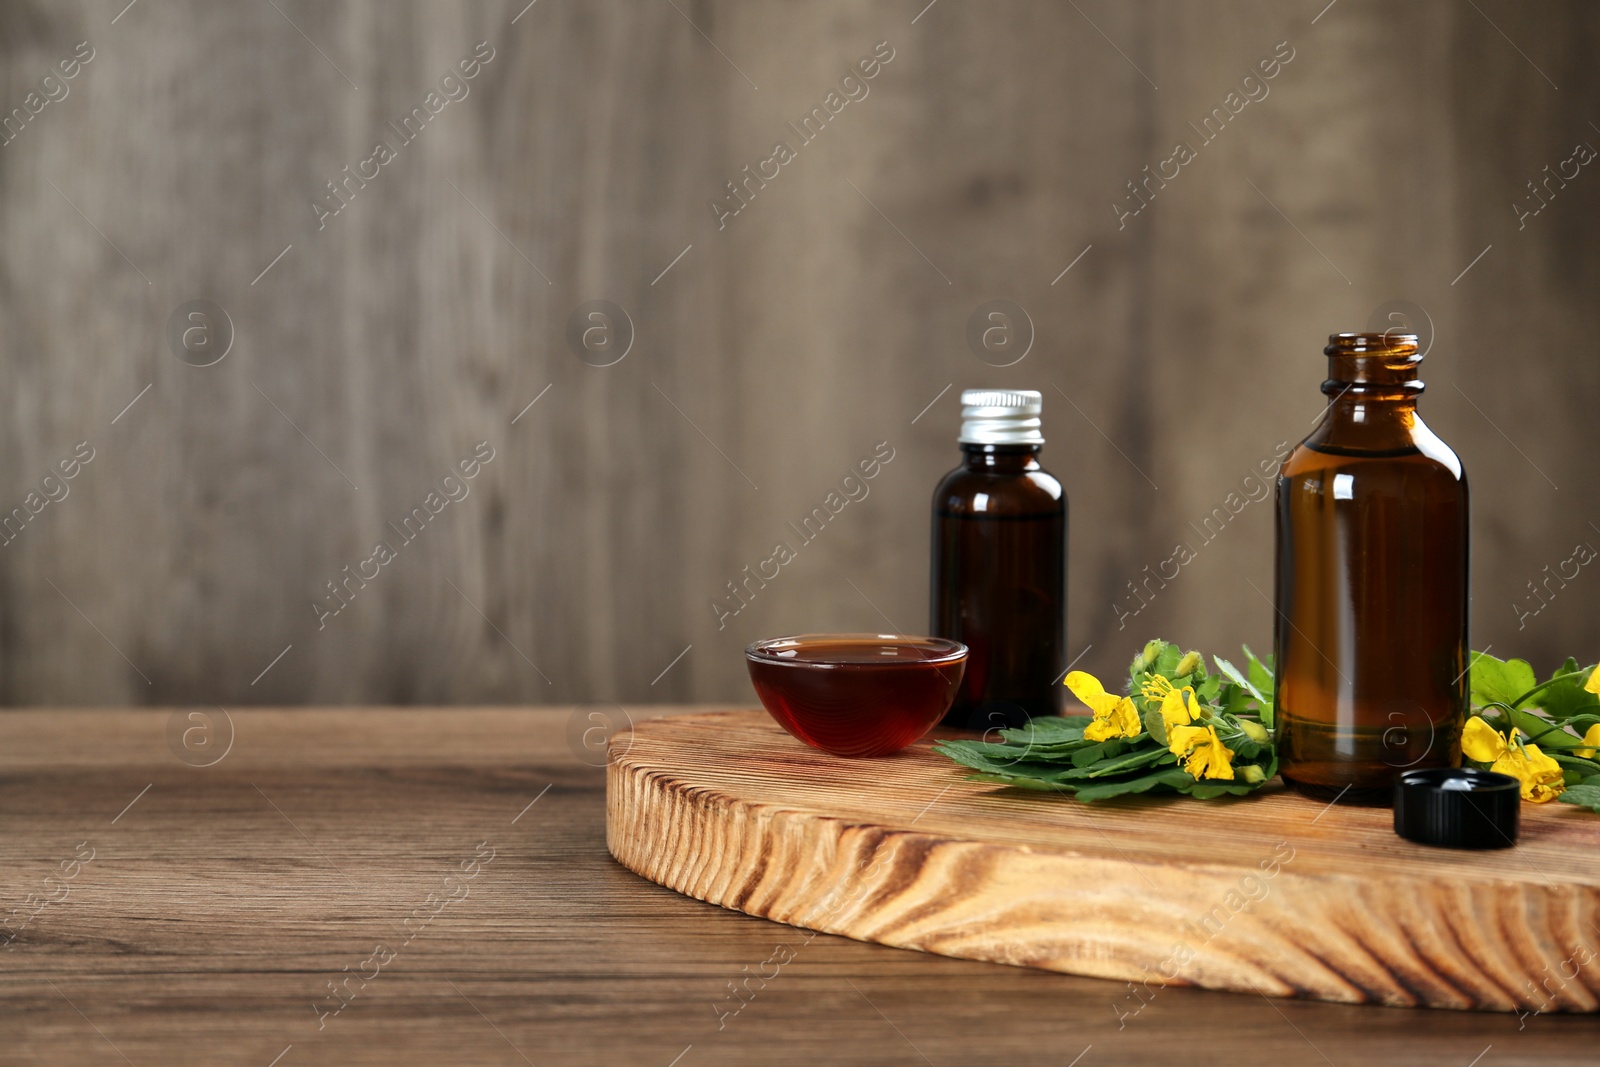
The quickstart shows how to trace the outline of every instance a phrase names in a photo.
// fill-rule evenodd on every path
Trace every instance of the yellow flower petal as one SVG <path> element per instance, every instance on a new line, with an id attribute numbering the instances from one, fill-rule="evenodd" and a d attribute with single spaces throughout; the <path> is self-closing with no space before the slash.
<path id="1" fill-rule="evenodd" d="M 1220 742 L 1214 727 L 1210 727 L 1213 746 L 1212 760 L 1207 772 L 1208 777 L 1226 780 L 1233 780 L 1235 776 L 1231 763 L 1231 759 L 1234 753 Z"/>
<path id="2" fill-rule="evenodd" d="M 1065 684 L 1078 699 L 1092 710 L 1096 718 L 1104 718 L 1116 708 L 1122 698 L 1106 692 L 1099 680 L 1085 672 L 1075 671 L 1066 675 Z"/>
<path id="3" fill-rule="evenodd" d="M 1102 741 L 1120 737 L 1134 737 L 1142 732 L 1143 726 L 1131 698 L 1124 697 L 1103 716 L 1097 715 L 1092 723 L 1085 728 L 1084 738 L 1091 741 Z"/>
<path id="4" fill-rule="evenodd" d="M 1540 750 L 1536 744 L 1526 744 L 1510 748 L 1492 765 L 1491 770 L 1514 777 L 1521 783 L 1521 796 L 1526 802 L 1543 803 L 1553 799 L 1565 790 L 1563 774 L 1558 763 Z"/>
<path id="5" fill-rule="evenodd" d="M 1169 745 L 1169 751 L 1174 755 L 1180 758 L 1186 757 L 1191 750 L 1206 739 L 1208 732 L 1206 727 L 1186 726 L 1175 726 L 1168 729 Z"/>
<path id="6" fill-rule="evenodd" d="M 1526 758 L 1538 782 L 1556 787 L 1552 796 L 1564 790 L 1564 779 L 1562 770 L 1558 762 L 1548 755 L 1543 753 L 1536 744 L 1529 743 L 1523 746 Z"/>
<path id="7" fill-rule="evenodd" d="M 1582 739 L 1585 745 L 1590 747 L 1575 748 L 1572 753 L 1581 758 L 1594 758 L 1596 751 L 1600 749 L 1600 722 L 1589 727 Z"/>
<path id="8" fill-rule="evenodd" d="M 1111 739 L 1117 736 L 1116 727 L 1109 719 L 1096 719 L 1087 726 L 1084 731 L 1084 739 L 1091 741 L 1103 741 Z"/>
<path id="9" fill-rule="evenodd" d="M 1529 768 L 1526 760 L 1521 758 L 1513 749 L 1496 760 L 1490 769 L 1495 773 L 1504 774 L 1515 778 L 1526 786 L 1529 778 Z"/>
<path id="10" fill-rule="evenodd" d="M 1565 789 L 1564 782 L 1554 786 L 1542 784 L 1536 784 L 1524 793 L 1523 800 L 1534 803 L 1544 803 L 1557 798 Z"/>
<path id="11" fill-rule="evenodd" d="M 1586 682 L 1584 688 L 1588 692 L 1600 695 L 1600 665 L 1597 665 Z"/>
<path id="12" fill-rule="evenodd" d="M 1189 724 L 1196 718 L 1190 713 L 1188 701 L 1195 697 L 1193 687 L 1185 687 L 1181 690 L 1169 688 L 1162 699 L 1160 713 L 1169 727 L 1184 726 Z"/>
<path id="13" fill-rule="evenodd" d="M 1113 722 L 1117 724 L 1121 732 L 1121 736 L 1132 737 L 1136 736 L 1143 731 L 1143 725 L 1136 707 L 1130 697 L 1123 697 L 1110 716 Z"/>
<path id="14" fill-rule="evenodd" d="M 1507 753 L 1507 743 L 1504 737 L 1479 716 L 1472 716 L 1467 720 L 1462 737 L 1462 751 L 1467 758 L 1479 763 L 1494 763 Z"/>
<path id="15" fill-rule="evenodd" d="M 1213 725 L 1195 729 L 1206 738 L 1194 745 L 1186 760 L 1184 769 L 1197 780 L 1204 778 L 1233 780 L 1235 776 L 1231 763 L 1232 751 L 1222 745 Z"/>

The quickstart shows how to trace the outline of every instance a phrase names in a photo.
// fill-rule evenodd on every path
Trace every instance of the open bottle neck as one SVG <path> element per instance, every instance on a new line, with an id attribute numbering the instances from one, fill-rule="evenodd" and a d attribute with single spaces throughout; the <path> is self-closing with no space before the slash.
<path id="1" fill-rule="evenodd" d="M 1349 333 L 1332 335 L 1324 351 L 1329 361 L 1328 380 L 1323 383 L 1322 390 L 1329 397 L 1352 394 L 1380 399 L 1402 399 L 1420 394 L 1425 386 L 1418 378 L 1418 371 L 1423 355 L 1418 349 L 1418 338 L 1414 333 Z"/>
<path id="2" fill-rule="evenodd" d="M 1381 333 L 1334 334 L 1324 351 L 1329 363 L 1328 379 L 1323 382 L 1320 390 L 1330 398 L 1327 412 L 1306 443 L 1314 447 L 1387 452 L 1415 447 L 1418 433 L 1428 434 L 1417 413 L 1417 400 L 1425 386 L 1417 377 L 1421 359 L 1415 334 Z"/>
<path id="3" fill-rule="evenodd" d="M 1023 473 L 1042 469 L 1038 460 L 1042 444 L 1010 444 L 1004 445 L 961 443 L 962 453 L 966 470 L 993 473 Z"/>

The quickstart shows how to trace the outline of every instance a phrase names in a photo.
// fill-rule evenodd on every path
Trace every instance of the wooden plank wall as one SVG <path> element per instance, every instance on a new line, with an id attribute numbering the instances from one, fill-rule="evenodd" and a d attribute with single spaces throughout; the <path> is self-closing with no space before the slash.
<path id="1" fill-rule="evenodd" d="M 1318 413 L 1324 335 L 1361 327 L 1384 301 L 1412 300 L 1433 322 L 1425 415 L 1466 460 L 1474 487 L 1475 644 L 1538 659 L 1600 656 L 1594 566 L 1534 601 L 1526 588 L 1600 540 L 1595 287 L 1600 179 L 1586 166 L 1520 225 L 1512 204 L 1583 141 L 1600 146 L 1600 16 L 1584 3 L 1164 2 L 737 3 L 732 0 L 254 1 L 5 0 L 0 6 L 2 104 L 28 115 L 0 150 L 0 509 L 54 495 L 0 551 L 0 700 L 11 704 L 747 700 L 740 648 L 757 637 L 795 631 L 926 627 L 927 495 L 955 458 L 956 392 L 974 384 L 1043 389 L 1048 461 L 1072 496 L 1070 645 L 1085 667 L 1113 674 L 1153 634 L 1218 650 L 1270 643 L 1270 505 L 1251 502 L 1208 543 L 1193 528 Z M 991 367 L 967 346 L 968 316 L 995 298 L 1026 309 L 1035 339 L 1019 364 Z M 235 335 L 225 359 L 204 368 L 179 360 L 166 336 L 174 309 L 197 299 L 225 308 Z M 608 368 L 580 361 L 566 339 L 574 309 L 600 299 L 626 309 L 633 345 Z M 894 457 L 809 545 L 788 531 L 883 441 Z M 394 529 L 482 441 L 493 455 L 410 543 Z M 1274 51 L 1290 58 L 1210 143 L 1192 129 Z M 810 143 L 790 130 L 874 52 L 887 57 Z M 736 616 L 713 606 L 782 540 L 798 553 Z M 1182 541 L 1197 558 L 1134 617 L 1126 588 Z M 1136 216 L 1112 207 L 1182 140 L 1196 153 Z M 781 141 L 795 153 L 735 216 L 710 207 Z M 318 616 L 346 566 L 379 570 L 336 615 Z M 41 481 L 83 441 L 94 454 L 71 481 Z M 68 80 L 41 82 L 85 40 L 93 56 Z M 438 110 L 405 141 L 394 125 L 431 102 Z M 442 81 L 478 50 L 475 78 Z M 366 566 L 380 540 L 395 558 Z"/>

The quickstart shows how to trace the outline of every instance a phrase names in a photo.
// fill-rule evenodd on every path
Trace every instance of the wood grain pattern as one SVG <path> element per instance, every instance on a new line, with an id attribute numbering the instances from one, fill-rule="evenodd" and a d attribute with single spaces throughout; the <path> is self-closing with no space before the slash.
<path id="1" fill-rule="evenodd" d="M 1389 810 L 1332 807 L 1278 790 L 1236 804 L 1141 800 L 1091 806 L 963 781 L 964 771 L 931 751 L 927 740 L 888 760 L 850 761 L 804 747 L 759 712 L 731 712 L 642 723 L 614 739 L 608 778 L 608 845 L 628 868 L 687 895 L 780 922 L 904 948 L 1158 986 L 1170 984 L 1357 1003 L 1524 1012 L 1594 1012 L 1600 995 L 1600 819 L 1568 806 L 1525 807 L 1522 838 L 1514 849 L 1475 853 L 1423 848 L 1394 837 Z"/>
<path id="2" fill-rule="evenodd" d="M 1578 1067 L 1594 1063 L 1594 1021 L 1551 1014 L 1520 1021 L 1504 1015 L 1404 1011 L 1169 988 L 1142 1002 L 1125 984 L 924 954 L 789 928 L 696 901 L 641 879 L 610 858 L 605 845 L 605 776 L 593 751 L 568 748 L 568 725 L 623 720 L 615 708 L 233 709 L 236 743 L 224 760 L 206 769 L 180 763 L 165 740 L 169 716 L 201 709 L 0 711 L 0 921 L 87 839 L 98 851 L 63 900 L 50 903 L 0 956 L 0 1060 L 23 1067 L 69 1064 L 240 1065 L 287 1067 L 416 1064 L 668 1067 L 799 1067 L 934 1063 L 937 1067 L 1028 1062 L 1096 1064 L 1169 1065 L 1178 1046 L 1189 1063 L 1257 1067 L 1316 1062 L 1462 1067 L 1493 1044 L 1483 1064 Z M 495 861 L 321 1030 L 311 1005 L 388 939 L 482 840 L 499 850 Z M 632 716 L 709 709 L 627 708 Z"/>
<path id="3" fill-rule="evenodd" d="M 276 3 L 0 1 L 0 108 L 14 108 L 80 40 L 97 56 L 0 154 L 0 511 L 7 514 L 79 440 L 99 450 L 93 464 L 0 555 L 0 700 L 12 705 L 748 700 L 739 648 L 775 633 L 924 626 L 928 492 L 955 459 L 956 389 L 984 385 L 1043 389 L 1048 462 L 1073 497 L 1069 652 L 1104 677 L 1152 634 L 1219 648 L 1269 641 L 1270 546 L 1269 512 L 1254 502 L 1123 630 L 1114 609 L 1281 441 L 1298 439 L 1320 407 L 1322 339 L 1396 297 L 1425 305 L 1437 329 L 1423 411 L 1469 468 L 1475 496 L 1475 643 L 1553 661 L 1592 646 L 1588 569 L 1521 630 L 1512 605 L 1594 533 L 1572 505 L 1600 494 L 1596 283 L 1600 219 L 1589 167 L 1521 230 L 1509 205 L 1600 122 L 1600 12 L 1581 0 L 1544 3 L 1213 0 L 1167 3 L 922 0 L 590 0 L 280 0 Z M 499 451 L 474 488 L 322 631 L 310 606 L 478 440 Z M 882 40 L 897 51 L 870 89 L 723 230 L 706 206 Z M 881 439 L 898 451 L 880 479 L 722 630 L 710 605 Z M 482 40 L 497 50 L 472 87 L 319 231 L 309 203 Z M 1282 40 L 1297 58 L 1124 229 L 1109 206 Z M 616 367 L 590 367 L 567 350 L 567 316 L 598 297 L 629 309 L 638 342 Z M 169 313 L 196 297 L 224 306 L 238 338 L 216 367 L 181 364 L 163 339 Z M 995 297 L 1024 306 L 1038 337 L 1022 363 L 991 368 L 966 347 L 967 317 Z"/>

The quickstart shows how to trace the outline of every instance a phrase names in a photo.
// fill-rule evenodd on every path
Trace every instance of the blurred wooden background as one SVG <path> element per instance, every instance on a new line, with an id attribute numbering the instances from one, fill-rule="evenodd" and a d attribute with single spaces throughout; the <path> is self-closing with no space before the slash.
<path id="1" fill-rule="evenodd" d="M 1070 646 L 1086 668 L 1113 673 L 1153 634 L 1214 650 L 1270 645 L 1271 505 L 1251 502 L 1203 547 L 1193 528 L 1319 412 L 1325 334 L 1362 327 L 1385 301 L 1412 301 L 1433 323 L 1423 413 L 1468 465 L 1474 497 L 1474 643 L 1504 655 L 1600 657 L 1600 567 L 1568 563 L 1580 542 L 1600 549 L 1600 365 L 1596 353 L 1600 173 L 1585 165 L 1520 225 L 1514 205 L 1600 134 L 1600 11 L 1578 1 L 1517 6 L 1505 0 L 1071 3 L 908 0 L 790 4 L 695 0 L 73 2 L 0 2 L 0 101 L 14 119 L 0 153 L 0 510 L 39 509 L 0 550 L 0 699 L 12 704 L 749 700 L 740 650 L 752 638 L 802 630 L 926 628 L 928 494 L 954 460 L 959 389 L 984 384 L 1044 390 L 1048 465 L 1072 497 Z M 879 477 L 722 629 L 713 605 L 882 441 L 895 451 Z M 1111 204 L 1154 168 L 1283 41 L 1294 58 L 1123 228 Z M 495 457 L 338 615 L 318 620 L 330 592 L 481 441 Z M 966 343 L 968 316 L 996 298 L 1025 308 L 1035 339 L 1015 366 L 990 367 Z M 235 334 L 225 359 L 203 368 L 179 360 L 166 336 L 173 310 L 198 299 L 224 307 Z M 623 307 L 635 333 L 626 357 L 608 368 L 581 361 L 567 342 L 569 316 L 596 299 Z M 811 144 L 789 131 L 882 42 L 893 56 Z M 782 139 L 797 155 L 722 229 L 710 204 Z M 481 41 L 492 55 L 408 144 L 393 131 Z M 1199 557 L 1119 631 L 1117 604 L 1183 540 Z M 396 154 L 319 228 L 313 203 L 384 140 Z M 94 455 L 69 483 L 41 481 L 82 441 Z M 94 55 L 69 81 L 41 81 L 86 40 Z M 1533 601 L 1547 566 L 1578 575 Z"/>

